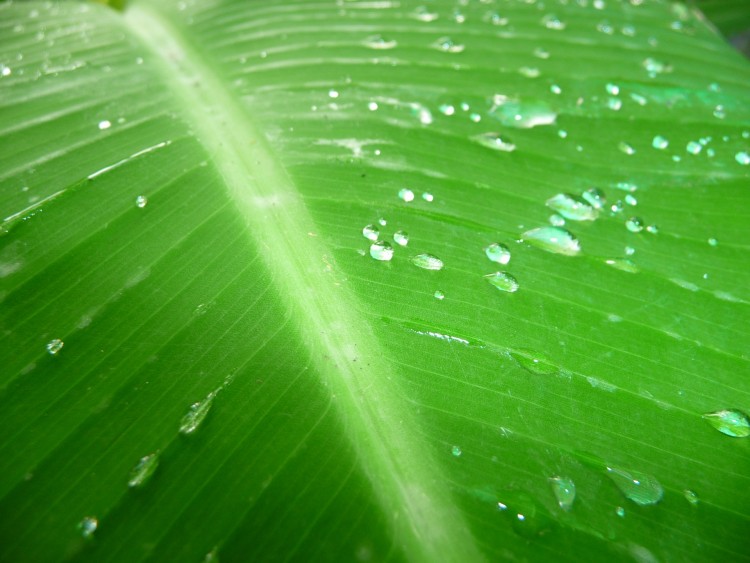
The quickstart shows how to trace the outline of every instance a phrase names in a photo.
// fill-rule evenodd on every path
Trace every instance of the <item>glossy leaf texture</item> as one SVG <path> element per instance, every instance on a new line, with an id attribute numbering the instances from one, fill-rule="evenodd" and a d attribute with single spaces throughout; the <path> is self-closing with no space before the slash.
<path id="1" fill-rule="evenodd" d="M 134 0 L 121 13 L 99 4 L 15 2 L 0 3 L 0 217 L 0 386 L 0 559 L 7 561 L 566 560 L 700 561 L 748 559 L 750 490 L 748 343 L 750 289 L 748 234 L 750 161 L 750 67 L 691 7 L 649 0 L 265 2 Z"/>

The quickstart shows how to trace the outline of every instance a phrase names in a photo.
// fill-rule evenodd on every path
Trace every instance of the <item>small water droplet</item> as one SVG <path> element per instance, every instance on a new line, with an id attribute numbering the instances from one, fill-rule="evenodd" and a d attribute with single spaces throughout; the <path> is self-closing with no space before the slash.
<path id="1" fill-rule="evenodd" d="M 700 153 L 702 149 L 702 145 L 699 142 L 691 141 L 686 145 L 686 150 L 691 154 L 696 155 Z"/>
<path id="2" fill-rule="evenodd" d="M 379 218 L 378 220 L 378 224 L 383 227 L 387 225 L 387 222 L 385 218 Z"/>
<path id="3" fill-rule="evenodd" d="M 567 219 L 578 221 L 590 221 L 595 220 L 598 216 L 598 210 L 591 205 L 585 200 L 566 193 L 560 193 L 548 199 L 545 203 L 548 207 Z"/>
<path id="4" fill-rule="evenodd" d="M 626 513 L 625 509 L 622 507 L 618 506 L 615 511 L 618 517 L 624 518 Z"/>
<path id="5" fill-rule="evenodd" d="M 564 139 L 568 137 L 568 132 L 565 130 L 560 129 L 557 133 L 560 138 Z"/>
<path id="6" fill-rule="evenodd" d="M 609 97 L 607 101 L 607 107 L 612 110 L 615 111 L 619 111 L 622 107 L 622 102 L 623 101 L 618 98 Z"/>
<path id="7" fill-rule="evenodd" d="M 715 238 L 709 238 L 708 240 L 708 244 L 713 247 L 716 247 L 718 244 L 718 240 Z"/>
<path id="8" fill-rule="evenodd" d="M 718 105 L 714 108 L 713 113 L 714 117 L 718 119 L 724 119 L 726 116 L 725 110 L 723 106 L 722 105 Z"/>
<path id="9" fill-rule="evenodd" d="M 637 199 L 631 194 L 627 194 L 624 199 L 625 203 L 631 206 L 637 206 Z"/>
<path id="10" fill-rule="evenodd" d="M 559 85 L 555 84 L 552 84 L 550 87 L 550 91 L 554 94 L 559 95 L 562 93 L 562 89 Z"/>
<path id="11" fill-rule="evenodd" d="M 640 505 L 650 505 L 658 503 L 663 498 L 663 489 L 660 483 L 653 476 L 643 473 L 635 471 L 628 471 L 620 468 L 612 467 L 606 467 L 607 474 L 614 483 L 628 499 Z"/>
<path id="12" fill-rule="evenodd" d="M 565 229 L 558 227 L 551 226 L 549 227 L 542 227 L 530 230 L 522 234 L 522 240 L 539 248 L 549 252 L 571 256 L 577 255 L 581 250 L 580 244 L 576 237 L 570 232 Z"/>
<path id="13" fill-rule="evenodd" d="M 54 339 L 47 343 L 46 348 L 49 354 L 54 356 L 58 354 L 64 345 L 63 341 L 59 339 Z"/>
<path id="14" fill-rule="evenodd" d="M 620 92 L 620 89 L 618 85 L 611 83 L 607 83 L 605 87 L 605 88 L 607 92 L 608 93 L 613 96 L 618 96 Z"/>
<path id="15" fill-rule="evenodd" d="M 632 256 L 635 252 L 635 248 L 628 246 L 626 246 L 624 250 L 626 255 L 628 256 Z"/>
<path id="16" fill-rule="evenodd" d="M 576 493 L 576 488 L 574 483 L 571 479 L 555 476 L 549 479 L 559 506 L 564 510 L 570 510 L 575 499 Z"/>
<path id="17" fill-rule="evenodd" d="M 82 519 L 79 523 L 77 527 L 84 539 L 88 539 L 92 538 L 94 533 L 98 527 L 98 518 L 91 516 L 87 516 Z"/>
<path id="18" fill-rule="evenodd" d="M 628 231 L 635 233 L 638 233 L 644 230 L 643 220 L 638 217 L 632 217 L 627 220 L 625 224 Z"/>
<path id="19" fill-rule="evenodd" d="M 669 141 L 664 137 L 660 135 L 658 135 L 653 138 L 652 144 L 653 148 L 660 150 L 666 149 L 669 145 Z"/>
<path id="20" fill-rule="evenodd" d="M 523 66 L 519 68 L 519 74 L 525 77 L 530 78 L 537 78 L 542 74 L 538 68 L 534 67 Z"/>
<path id="21" fill-rule="evenodd" d="M 398 193 L 398 197 L 405 202 L 411 202 L 413 201 L 415 196 L 412 190 L 407 188 L 402 188 Z"/>
<path id="22" fill-rule="evenodd" d="M 440 51 L 450 53 L 460 53 L 465 50 L 465 46 L 461 44 L 455 43 L 451 38 L 447 37 L 441 37 L 431 44 L 431 47 Z"/>
<path id="23" fill-rule="evenodd" d="M 739 164 L 744 165 L 750 165 L 750 155 L 748 152 L 742 151 L 737 153 L 736 152 L 735 159 Z"/>
<path id="24" fill-rule="evenodd" d="M 598 210 L 602 210 L 606 202 L 606 198 L 603 192 L 596 188 L 590 188 L 582 193 L 582 198 L 587 202 L 594 208 Z"/>
<path id="25" fill-rule="evenodd" d="M 387 39 L 380 35 L 374 35 L 366 38 L 363 43 L 367 47 L 378 50 L 387 50 L 395 48 L 397 45 L 397 41 L 392 39 Z"/>
<path id="26" fill-rule="evenodd" d="M 411 262 L 416 266 L 423 269 L 436 271 L 441 270 L 444 266 L 443 261 L 433 255 L 427 253 L 423 253 L 412 257 Z"/>
<path id="27" fill-rule="evenodd" d="M 441 104 L 438 109 L 441 113 L 447 116 L 451 116 L 455 114 L 455 108 L 453 105 L 447 104 Z"/>
<path id="28" fill-rule="evenodd" d="M 519 283 L 512 275 L 506 272 L 498 272 L 500 271 L 494 273 L 485 275 L 484 277 L 487 281 L 489 283 L 498 289 L 505 292 L 514 293 L 519 289 Z"/>
<path id="29" fill-rule="evenodd" d="M 649 233 L 654 234 L 658 234 L 659 230 L 658 226 L 654 224 L 653 224 L 646 226 L 646 231 Z"/>
<path id="30" fill-rule="evenodd" d="M 608 265 L 625 272 L 632 273 L 637 273 L 640 271 L 635 263 L 628 259 L 606 259 L 605 262 Z"/>
<path id="31" fill-rule="evenodd" d="M 538 47 L 534 49 L 533 54 L 538 58 L 547 60 L 550 56 L 550 52 L 545 49 L 541 47 Z"/>
<path id="32" fill-rule="evenodd" d="M 472 139 L 482 145 L 492 149 L 510 153 L 516 149 L 516 145 L 506 137 L 503 136 L 498 133 L 489 132 L 473 136 Z"/>
<path id="33" fill-rule="evenodd" d="M 149 481 L 159 465 L 159 456 L 158 452 L 156 452 L 142 457 L 136 465 L 131 471 L 128 486 L 132 488 L 139 488 L 143 486 Z"/>
<path id="34" fill-rule="evenodd" d="M 363 236 L 369 240 L 374 241 L 378 240 L 379 234 L 379 230 L 376 226 L 372 224 L 368 224 L 363 228 L 362 232 Z"/>
<path id="35" fill-rule="evenodd" d="M 451 452 L 454 457 L 460 457 L 462 454 L 462 449 L 457 445 L 455 445 L 451 447 Z"/>
<path id="36" fill-rule="evenodd" d="M 648 72 L 651 77 L 654 77 L 659 74 L 671 72 L 673 67 L 656 59 L 650 57 L 645 59 L 642 63 L 643 68 Z"/>
<path id="37" fill-rule="evenodd" d="M 469 119 L 473 122 L 475 123 L 479 123 L 481 120 L 481 115 L 477 113 L 472 113 L 469 115 Z"/>
<path id="38" fill-rule="evenodd" d="M 394 233 L 393 238 L 394 242 L 401 246 L 407 246 L 409 241 L 409 234 L 402 230 L 399 230 Z"/>
<path id="39" fill-rule="evenodd" d="M 339 93 L 338 91 L 334 89 L 330 89 L 328 93 L 328 96 L 333 99 L 335 99 L 339 97 Z"/>
<path id="40" fill-rule="evenodd" d="M 433 202 L 434 198 L 433 194 L 432 194 L 428 192 L 423 192 L 422 195 L 422 199 L 427 202 Z"/>
<path id="41" fill-rule="evenodd" d="M 695 506 L 699 504 L 699 498 L 697 494 L 693 491 L 689 489 L 684 489 L 683 494 L 686 499 L 691 505 Z"/>
<path id="42" fill-rule="evenodd" d="M 180 425 L 179 432 L 185 435 L 193 434 L 199 427 L 205 419 L 212 405 L 217 392 L 213 391 L 206 397 L 202 400 L 191 405 L 188 412 L 182 417 Z"/>
<path id="43" fill-rule="evenodd" d="M 422 22 L 428 23 L 437 20 L 440 16 L 436 13 L 428 11 L 430 10 L 425 6 L 420 6 L 412 13 L 412 17 Z"/>
<path id="44" fill-rule="evenodd" d="M 146 197 L 142 195 L 138 195 L 135 201 L 137 207 L 139 208 L 143 208 L 147 205 L 148 201 Z"/>
<path id="45" fill-rule="evenodd" d="M 551 225 L 561 227 L 565 225 L 565 219 L 561 216 L 555 213 L 554 213 L 549 217 L 549 221 Z"/>
<path id="46" fill-rule="evenodd" d="M 369 253 L 372 258 L 379 261 L 389 261 L 393 258 L 394 251 L 392 247 L 388 242 L 380 240 L 376 240 L 370 247 Z"/>
<path id="47" fill-rule="evenodd" d="M 710 425 L 723 434 L 733 437 L 738 437 L 742 438 L 750 436 L 750 418 L 742 411 L 735 409 L 727 409 L 702 415 L 702 418 L 707 421 Z"/>
<path id="48" fill-rule="evenodd" d="M 445 296 L 444 292 L 440 290 L 436 290 L 434 293 L 434 298 L 439 300 L 443 300 L 445 297 Z"/>
<path id="49" fill-rule="evenodd" d="M 566 29 L 566 24 L 562 21 L 554 14 L 547 14 L 542 18 L 541 23 L 548 29 L 556 30 L 560 31 Z"/>
<path id="50" fill-rule="evenodd" d="M 510 249 L 506 245 L 499 243 L 492 243 L 484 249 L 487 257 L 494 262 L 505 265 L 510 261 L 511 255 Z"/>
<path id="51" fill-rule="evenodd" d="M 103 120 L 98 123 L 98 128 L 101 130 L 105 130 L 110 128 L 112 123 L 108 120 Z"/>
<path id="52" fill-rule="evenodd" d="M 623 141 L 618 144 L 618 149 L 622 152 L 627 155 L 632 155 L 636 153 L 636 151 L 634 147 L 633 147 L 629 144 Z"/>

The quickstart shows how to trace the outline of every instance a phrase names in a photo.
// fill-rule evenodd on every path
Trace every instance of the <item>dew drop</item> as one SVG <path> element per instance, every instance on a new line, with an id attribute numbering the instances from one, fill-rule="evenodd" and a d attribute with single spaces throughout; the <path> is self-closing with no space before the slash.
<path id="1" fill-rule="evenodd" d="M 503 136 L 498 133 L 489 132 L 473 136 L 472 139 L 482 145 L 495 150 L 506 152 L 511 152 L 516 149 L 516 145 L 506 137 Z"/>
<path id="2" fill-rule="evenodd" d="M 607 93 L 613 96 L 618 96 L 620 92 L 620 89 L 618 85 L 610 83 L 607 83 L 605 87 Z"/>
<path id="3" fill-rule="evenodd" d="M 558 476 L 553 476 L 550 480 L 551 485 L 559 506 L 564 510 L 570 510 L 575 499 L 576 493 L 576 488 L 574 482 L 570 479 Z"/>
<path id="4" fill-rule="evenodd" d="M 580 244 L 577 238 L 569 231 L 560 227 L 549 226 L 551 227 L 542 227 L 530 230 L 522 234 L 522 240 L 527 242 L 543 250 L 553 253 L 571 256 L 577 255 L 581 250 Z"/>
<path id="5" fill-rule="evenodd" d="M 512 275 L 506 272 L 498 272 L 500 271 L 494 273 L 485 275 L 484 277 L 491 285 L 504 292 L 513 293 L 519 289 L 519 283 Z"/>
<path id="6" fill-rule="evenodd" d="M 565 225 L 565 219 L 557 213 L 553 213 L 549 218 L 549 221 L 551 225 L 561 227 Z"/>
<path id="7" fill-rule="evenodd" d="M 648 72 L 651 77 L 653 77 L 659 74 L 671 72 L 672 69 L 671 66 L 653 58 L 650 57 L 645 59 L 642 63 L 643 68 Z"/>
<path id="8" fill-rule="evenodd" d="M 697 155 L 701 152 L 702 148 L 702 146 L 699 142 L 691 141 L 686 145 L 686 149 L 690 154 Z"/>
<path id="9" fill-rule="evenodd" d="M 708 244 L 713 247 L 716 247 L 718 244 L 718 240 L 715 238 L 709 238 L 708 240 Z"/>
<path id="10" fill-rule="evenodd" d="M 407 188 L 402 188 L 398 193 L 398 197 L 405 202 L 409 202 L 413 201 L 415 196 L 412 190 Z"/>
<path id="11" fill-rule="evenodd" d="M 600 190 L 596 188 L 590 188 L 582 193 L 582 198 L 587 202 L 595 209 L 600 210 L 604 207 L 606 203 L 606 199 L 604 193 Z"/>
<path id="12" fill-rule="evenodd" d="M 147 205 L 148 201 L 146 197 L 142 195 L 138 195 L 135 201 L 137 207 L 139 208 L 143 208 Z"/>
<path id="13" fill-rule="evenodd" d="M 392 247 L 388 242 L 380 240 L 376 240 L 370 247 L 369 253 L 372 258 L 379 261 L 389 261 L 393 258 L 394 251 Z"/>
<path id="14" fill-rule="evenodd" d="M 726 116 L 725 110 L 723 106 L 722 105 L 718 105 L 714 108 L 713 113 L 714 117 L 718 119 L 724 119 Z"/>
<path id="15" fill-rule="evenodd" d="M 394 233 L 393 238 L 394 242 L 401 246 L 407 246 L 409 241 L 409 234 L 402 230 L 399 230 Z"/>
<path id="16" fill-rule="evenodd" d="M 103 120 L 98 123 L 98 128 L 101 130 L 105 130 L 110 128 L 112 123 L 108 120 Z"/>
<path id="17" fill-rule="evenodd" d="M 558 95 L 560 95 L 562 93 L 562 89 L 559 85 L 555 84 L 553 84 L 550 86 L 550 90 L 553 94 Z"/>
<path id="18" fill-rule="evenodd" d="M 560 31 L 566 29 L 566 24 L 559 19 L 556 15 L 552 14 L 547 14 L 542 18 L 541 23 L 548 29 L 556 30 Z"/>
<path id="19" fill-rule="evenodd" d="M 434 198 L 433 194 L 432 194 L 428 192 L 423 192 L 422 195 L 422 199 L 427 202 L 433 202 Z"/>
<path id="20" fill-rule="evenodd" d="M 505 265 L 510 261 L 511 255 L 510 249 L 506 245 L 499 243 L 492 243 L 484 249 L 487 257 L 494 262 Z"/>
<path id="21" fill-rule="evenodd" d="M 179 432 L 185 435 L 193 434 L 199 427 L 205 419 L 212 406 L 215 397 L 217 393 L 214 391 L 202 400 L 191 405 L 188 412 L 183 417 L 180 424 Z"/>
<path id="22" fill-rule="evenodd" d="M 460 53 L 465 50 L 465 46 L 461 44 L 458 44 L 448 37 L 441 37 L 431 44 L 431 47 L 440 51 L 450 53 Z"/>
<path id="23" fill-rule="evenodd" d="M 438 300 L 442 300 L 446 297 L 445 296 L 444 292 L 440 290 L 436 290 L 434 293 L 434 298 Z"/>
<path id="24" fill-rule="evenodd" d="M 98 527 L 98 518 L 91 516 L 84 517 L 79 523 L 77 527 L 84 539 L 88 539 L 92 538 L 94 533 Z"/>
<path id="25" fill-rule="evenodd" d="M 630 273 L 637 273 L 640 271 L 637 265 L 628 259 L 606 259 L 604 263 L 616 269 Z"/>
<path id="26" fill-rule="evenodd" d="M 530 78 L 537 78 L 542 74 L 538 68 L 534 67 L 523 66 L 519 68 L 519 74 L 525 77 Z"/>
<path id="27" fill-rule="evenodd" d="M 412 264 L 422 269 L 436 271 L 441 270 L 444 266 L 443 261 L 433 255 L 427 253 L 423 253 L 412 257 L 411 260 Z"/>
<path id="28" fill-rule="evenodd" d="M 372 49 L 381 50 L 387 50 L 395 48 L 397 45 L 397 41 L 390 39 L 390 40 L 385 38 L 381 35 L 374 35 L 366 38 L 363 43 L 367 47 Z"/>
<path id="29" fill-rule="evenodd" d="M 744 165 L 750 165 L 750 155 L 748 152 L 742 151 L 737 153 L 736 152 L 735 159 L 739 164 Z"/>
<path id="30" fill-rule="evenodd" d="M 653 224 L 647 226 L 646 229 L 647 232 L 653 234 L 658 234 L 659 230 L 658 226 Z"/>
<path id="31" fill-rule="evenodd" d="M 727 409 L 702 415 L 702 418 L 707 421 L 710 425 L 723 434 L 733 437 L 738 437 L 742 438 L 750 436 L 750 418 L 742 411 L 735 409 Z"/>
<path id="32" fill-rule="evenodd" d="M 430 12 L 428 8 L 424 6 L 420 6 L 412 13 L 412 17 L 422 22 L 428 23 L 437 20 L 439 17 L 438 13 Z"/>
<path id="33" fill-rule="evenodd" d="M 363 236 L 369 240 L 374 241 L 378 240 L 379 234 L 379 230 L 376 226 L 372 224 L 368 224 L 363 228 L 362 232 Z"/>
<path id="34" fill-rule="evenodd" d="M 451 454 L 455 457 L 460 457 L 462 454 L 462 450 L 458 445 L 454 445 L 451 449 Z"/>
<path id="35" fill-rule="evenodd" d="M 496 94 L 493 98 L 493 104 L 489 111 L 489 115 L 500 122 L 504 126 L 524 129 L 553 124 L 557 118 L 557 114 L 548 103 L 542 100 L 534 99 L 521 100 L 500 94 Z"/>
<path id="36" fill-rule="evenodd" d="M 628 499 L 639 505 L 650 505 L 658 503 L 663 498 L 663 489 L 660 483 L 652 476 L 641 472 L 631 471 L 613 467 L 606 467 L 607 474 L 614 483 Z"/>
<path id="37" fill-rule="evenodd" d="M 686 500 L 693 506 L 695 506 L 699 504 L 699 498 L 697 494 L 693 491 L 689 489 L 684 489 L 683 494 Z"/>
<path id="38" fill-rule="evenodd" d="M 547 206 L 565 218 L 577 221 L 591 221 L 596 219 L 598 215 L 598 210 L 596 209 L 585 200 L 566 193 L 561 193 L 552 197 L 545 202 Z"/>
<path id="39" fill-rule="evenodd" d="M 159 462 L 159 456 L 158 452 L 156 452 L 143 457 L 142 457 L 136 465 L 131 471 L 128 486 L 132 488 L 139 488 L 145 485 L 151 478 L 158 466 Z"/>
<path id="40" fill-rule="evenodd" d="M 658 135 L 653 138 L 652 143 L 653 148 L 660 150 L 666 149 L 669 145 L 669 141 L 664 137 L 660 135 Z"/>
<path id="41" fill-rule="evenodd" d="M 622 152 L 627 155 L 632 155 L 636 153 L 636 150 L 629 144 L 623 141 L 618 144 L 618 149 Z"/>
<path id="42" fill-rule="evenodd" d="M 638 217 L 632 217 L 627 220 L 625 224 L 628 231 L 635 233 L 638 233 L 644 230 L 643 220 Z"/>
<path id="43" fill-rule="evenodd" d="M 386 219 L 381 217 L 381 218 L 378 219 L 378 224 L 383 227 L 387 225 L 387 223 Z"/>
<path id="44" fill-rule="evenodd" d="M 623 518 L 625 517 L 626 512 L 624 508 L 619 506 L 618 506 L 615 511 L 618 517 Z"/>
<path id="45" fill-rule="evenodd" d="M 54 339 L 47 343 L 46 347 L 47 351 L 50 355 L 56 355 L 60 352 L 64 345 L 63 341 L 59 339 Z"/>
<path id="46" fill-rule="evenodd" d="M 631 206 L 636 206 L 638 202 L 636 198 L 631 194 L 627 194 L 624 199 L 625 203 Z"/>
<path id="47" fill-rule="evenodd" d="M 438 109 L 442 114 L 447 116 L 451 116 L 455 114 L 455 108 L 453 105 L 447 104 L 441 104 Z"/>

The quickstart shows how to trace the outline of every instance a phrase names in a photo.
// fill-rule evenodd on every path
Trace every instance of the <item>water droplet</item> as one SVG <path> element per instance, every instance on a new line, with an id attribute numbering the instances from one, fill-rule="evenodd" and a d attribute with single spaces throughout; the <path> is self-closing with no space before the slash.
<path id="1" fill-rule="evenodd" d="M 562 89 L 559 85 L 555 84 L 552 84 L 550 87 L 550 91 L 554 94 L 559 95 L 562 93 Z"/>
<path id="2" fill-rule="evenodd" d="M 378 224 L 383 227 L 387 225 L 387 222 L 385 218 L 379 218 L 378 220 Z"/>
<path id="3" fill-rule="evenodd" d="M 573 234 L 565 229 L 558 227 L 551 226 L 549 227 L 542 227 L 530 230 L 522 234 L 522 240 L 539 248 L 549 252 L 571 256 L 577 255 L 581 250 L 580 243 Z"/>
<path id="4" fill-rule="evenodd" d="M 451 452 L 454 457 L 459 457 L 462 455 L 462 451 L 460 447 L 458 445 L 454 445 L 451 449 Z"/>
<path id="5" fill-rule="evenodd" d="M 455 43 L 453 40 L 448 37 L 441 37 L 431 44 L 431 47 L 440 51 L 451 53 L 460 53 L 464 51 L 465 47 L 464 45 Z"/>
<path id="6" fill-rule="evenodd" d="M 567 138 L 568 134 L 569 133 L 565 130 L 560 129 L 559 131 L 558 129 L 558 136 L 563 139 Z"/>
<path id="7" fill-rule="evenodd" d="M 435 298 L 439 300 L 443 300 L 445 297 L 445 296 L 444 292 L 440 290 L 436 290 L 434 293 L 434 298 Z"/>
<path id="8" fill-rule="evenodd" d="M 742 411 L 735 409 L 728 409 L 705 414 L 701 416 L 705 420 L 718 431 L 726 435 L 733 437 L 745 437 L 750 436 L 750 418 Z"/>
<path id="9" fill-rule="evenodd" d="M 395 48 L 397 45 L 397 41 L 390 39 L 390 40 L 385 38 L 381 35 L 374 35 L 366 38 L 363 43 L 367 47 L 378 50 L 386 50 Z"/>
<path id="10" fill-rule="evenodd" d="M 132 488 L 139 488 L 145 485 L 150 479 L 158 467 L 159 461 L 159 456 L 158 452 L 143 456 L 131 471 L 128 486 Z"/>
<path id="11" fill-rule="evenodd" d="M 542 18 L 541 22 L 547 29 L 558 30 L 563 30 L 566 28 L 566 24 L 559 19 L 556 15 L 552 14 L 547 14 Z"/>
<path id="12" fill-rule="evenodd" d="M 631 194 L 627 194 L 624 199 L 625 203 L 631 206 L 636 206 L 637 204 L 637 199 Z"/>
<path id="13" fill-rule="evenodd" d="M 407 188 L 402 188 L 398 193 L 398 197 L 405 202 L 409 202 L 413 201 L 415 196 L 412 190 Z"/>
<path id="14" fill-rule="evenodd" d="M 516 149 L 516 145 L 506 137 L 503 136 L 498 133 L 489 132 L 478 135 L 472 137 L 472 139 L 482 145 L 492 149 L 510 153 Z"/>
<path id="15" fill-rule="evenodd" d="M 582 193 L 582 198 L 587 202 L 593 207 L 598 210 L 602 210 L 606 203 L 606 199 L 604 193 L 600 190 L 596 188 L 590 188 Z"/>
<path id="16" fill-rule="evenodd" d="M 444 266 L 443 261 L 433 255 L 427 253 L 423 253 L 412 257 L 411 260 L 412 264 L 420 268 L 428 270 L 435 270 L 433 271 L 441 270 Z"/>
<path id="17" fill-rule="evenodd" d="M 455 108 L 453 105 L 447 104 L 441 104 L 438 109 L 441 113 L 447 116 L 451 116 L 455 114 Z"/>
<path id="18" fill-rule="evenodd" d="M 666 149 L 669 145 L 669 141 L 663 136 L 658 135 L 653 138 L 652 144 L 653 148 L 660 150 Z"/>
<path id="19" fill-rule="evenodd" d="M 432 202 L 434 199 L 434 195 L 428 192 L 423 192 L 422 195 L 422 199 L 427 202 Z"/>
<path id="20" fill-rule="evenodd" d="M 523 66 L 519 68 L 518 72 L 523 76 L 530 78 L 537 78 L 542 74 L 538 68 L 534 67 Z"/>
<path id="21" fill-rule="evenodd" d="M 630 260 L 626 259 L 608 259 L 604 261 L 608 265 L 620 270 L 630 273 L 637 273 L 640 271 L 636 264 Z"/>
<path id="22" fill-rule="evenodd" d="M 708 244 L 713 247 L 716 247 L 718 244 L 718 240 L 715 238 L 709 238 L 708 240 Z"/>
<path id="23" fill-rule="evenodd" d="M 619 86 L 611 83 L 609 83 L 605 85 L 606 92 L 613 96 L 618 96 L 620 92 L 620 90 Z"/>
<path id="24" fill-rule="evenodd" d="M 622 152 L 627 155 L 632 155 L 636 153 L 636 150 L 629 144 L 623 141 L 618 144 L 618 149 Z"/>
<path id="25" fill-rule="evenodd" d="M 374 241 L 378 240 L 379 234 L 379 230 L 374 224 L 369 224 L 363 228 L 362 232 L 363 236 L 369 240 Z"/>
<path id="26" fill-rule="evenodd" d="M 512 293 L 516 292 L 519 288 L 519 283 L 512 275 L 506 272 L 496 272 L 494 273 L 485 275 L 484 278 L 493 286 L 502 291 Z"/>
<path id="27" fill-rule="evenodd" d="M 750 154 L 747 153 L 749 152 L 742 151 L 737 153 L 736 152 L 735 159 L 739 164 L 744 165 L 750 165 Z"/>
<path id="28" fill-rule="evenodd" d="M 724 119 L 726 116 L 725 110 L 723 106 L 722 105 L 718 105 L 714 108 L 713 113 L 714 117 L 718 119 Z"/>
<path id="29" fill-rule="evenodd" d="M 585 200 L 566 193 L 561 193 L 552 197 L 545 202 L 547 206 L 565 218 L 577 221 L 590 221 L 595 220 L 598 216 L 598 210 L 596 209 Z"/>
<path id="30" fill-rule="evenodd" d="M 103 120 L 98 123 L 98 128 L 101 130 L 105 130 L 110 128 L 112 123 L 108 120 Z"/>
<path id="31" fill-rule="evenodd" d="M 471 113 L 469 116 L 469 118 L 472 122 L 477 123 L 481 121 L 481 115 L 477 113 Z"/>
<path id="32" fill-rule="evenodd" d="M 83 537 L 86 539 L 92 538 L 94 533 L 98 526 L 98 518 L 91 516 L 87 516 L 82 519 L 79 523 L 77 527 Z"/>
<path id="33" fill-rule="evenodd" d="M 493 98 L 493 104 L 488 113 L 492 118 L 497 119 L 503 126 L 518 128 L 531 128 L 555 123 L 558 114 L 544 100 L 532 99 L 520 100 L 497 93 Z"/>
<path id="34" fill-rule="evenodd" d="M 699 504 L 699 498 L 697 494 L 693 491 L 689 489 L 684 489 L 683 494 L 686 499 L 691 505 L 695 506 Z"/>
<path id="35" fill-rule="evenodd" d="M 696 155 L 700 153 L 702 149 L 702 145 L 699 143 L 694 141 L 690 141 L 686 146 L 686 150 L 690 153 L 694 155 Z"/>
<path id="36" fill-rule="evenodd" d="M 565 225 L 565 219 L 561 216 L 555 213 L 554 213 L 549 217 L 549 221 L 551 225 L 561 227 Z"/>
<path id="37" fill-rule="evenodd" d="M 146 197 L 142 195 L 138 195 L 135 201 L 138 208 L 143 208 L 147 205 L 148 201 Z"/>
<path id="38" fill-rule="evenodd" d="M 671 66 L 653 58 L 650 57 L 645 59 L 642 63 L 643 68 L 648 72 L 651 77 L 654 77 L 659 74 L 671 72 L 672 69 Z"/>
<path id="39" fill-rule="evenodd" d="M 368 106 L 367 106 L 370 111 L 375 111 L 377 110 L 379 106 L 378 106 L 377 102 L 372 101 L 368 103 Z"/>
<path id="40" fill-rule="evenodd" d="M 544 59 L 548 59 L 550 56 L 550 52 L 545 49 L 541 47 L 538 47 L 534 49 L 533 53 L 537 58 Z"/>
<path id="41" fill-rule="evenodd" d="M 212 405 L 217 392 L 213 391 L 201 401 L 195 403 L 191 405 L 188 412 L 183 417 L 180 424 L 179 432 L 185 435 L 189 435 L 195 432 L 205 419 Z"/>
<path id="42" fill-rule="evenodd" d="M 428 8 L 424 6 L 420 6 L 412 13 L 412 17 L 422 22 L 428 23 L 437 20 L 439 16 L 438 13 L 430 12 Z"/>
<path id="43" fill-rule="evenodd" d="M 506 245 L 499 243 L 492 243 L 484 249 L 487 257 L 494 262 L 505 265 L 510 261 L 511 255 L 510 249 Z"/>
<path id="44" fill-rule="evenodd" d="M 46 348 L 49 354 L 54 356 L 58 354 L 64 345 L 63 341 L 59 339 L 54 339 L 47 343 Z"/>
<path id="45" fill-rule="evenodd" d="M 550 478 L 551 485 L 559 506 L 564 510 L 570 510 L 575 499 L 576 493 L 575 483 L 572 480 L 558 476 Z"/>
<path id="46" fill-rule="evenodd" d="M 627 246 L 626 246 L 624 250 L 626 255 L 629 256 L 633 255 L 635 253 L 635 249 L 633 247 Z"/>
<path id="47" fill-rule="evenodd" d="M 619 111 L 622 107 L 622 102 L 623 101 L 618 98 L 614 98 L 610 97 L 607 101 L 607 107 L 612 110 L 615 111 Z"/>
<path id="48" fill-rule="evenodd" d="M 624 518 L 624 517 L 626 513 L 625 509 L 622 507 L 618 506 L 615 511 L 617 515 L 618 516 L 622 518 Z"/>
<path id="49" fill-rule="evenodd" d="M 646 229 L 647 232 L 653 234 L 658 234 L 659 230 L 658 226 L 653 224 L 647 226 Z"/>
<path id="50" fill-rule="evenodd" d="M 640 505 L 650 505 L 658 503 L 663 498 L 663 489 L 660 483 L 652 476 L 641 472 L 631 471 L 613 467 L 606 467 L 607 474 L 615 484 L 628 499 Z"/>
<path id="51" fill-rule="evenodd" d="M 394 233 L 393 238 L 394 242 L 401 246 L 407 246 L 409 241 L 409 234 L 402 230 L 399 230 Z"/>
<path id="52" fill-rule="evenodd" d="M 380 240 L 376 240 L 370 247 L 369 253 L 372 258 L 379 261 L 389 261 L 393 258 L 394 251 L 392 247 L 388 242 Z"/>
<path id="53" fill-rule="evenodd" d="M 643 221 L 638 217 L 631 217 L 625 222 L 626 227 L 630 232 L 637 233 L 641 232 L 644 228 Z"/>
<path id="54" fill-rule="evenodd" d="M 328 96 L 333 99 L 335 99 L 339 97 L 339 93 L 338 91 L 334 89 L 330 89 L 328 93 Z"/>

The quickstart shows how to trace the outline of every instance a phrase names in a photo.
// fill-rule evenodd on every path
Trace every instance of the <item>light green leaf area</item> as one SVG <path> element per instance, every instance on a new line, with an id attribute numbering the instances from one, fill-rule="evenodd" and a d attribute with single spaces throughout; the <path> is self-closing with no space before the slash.
<path id="1" fill-rule="evenodd" d="M 691 9 L 667 2 L 598 0 L 410 3 L 391 1 L 265 2 L 134 0 L 121 13 L 99 4 L 14 2 L 0 3 L 0 515 L 0 561 L 497 561 L 672 561 L 747 560 L 750 531 L 750 440 L 720 430 L 716 413 L 729 412 L 737 429 L 750 411 L 749 342 L 750 67 Z"/>

